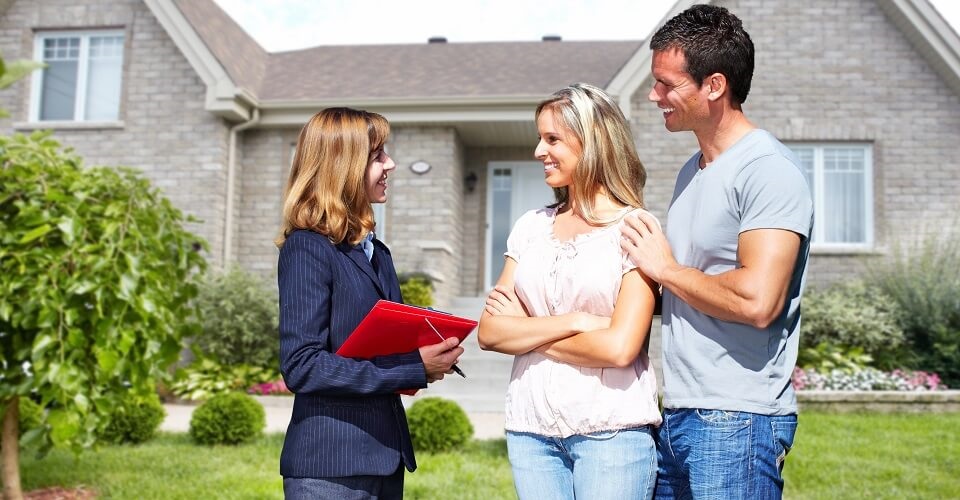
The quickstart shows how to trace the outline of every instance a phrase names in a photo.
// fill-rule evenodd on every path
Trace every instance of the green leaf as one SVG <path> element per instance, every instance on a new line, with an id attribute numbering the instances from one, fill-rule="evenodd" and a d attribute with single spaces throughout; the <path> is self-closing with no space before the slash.
<path id="1" fill-rule="evenodd" d="M 19 243 L 22 244 L 28 243 L 37 239 L 45 235 L 51 231 L 53 227 L 48 224 L 44 224 L 39 226 L 28 232 L 20 239 Z"/>
<path id="2" fill-rule="evenodd" d="M 65 243 L 70 244 L 74 241 L 74 219 L 70 218 L 65 218 L 59 223 L 57 225 L 64 237 Z"/>
<path id="3" fill-rule="evenodd" d="M 46 350 L 55 345 L 56 341 L 51 335 L 41 335 L 34 341 L 31 356 L 34 360 L 40 358 Z"/>

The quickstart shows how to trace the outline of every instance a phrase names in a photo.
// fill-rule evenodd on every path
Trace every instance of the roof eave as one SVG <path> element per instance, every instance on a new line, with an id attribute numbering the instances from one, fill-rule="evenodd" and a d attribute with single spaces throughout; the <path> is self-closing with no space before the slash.
<path id="1" fill-rule="evenodd" d="M 348 106 L 382 114 L 393 123 L 412 124 L 533 121 L 533 109 L 543 99 L 542 95 L 531 96 L 468 96 L 400 98 L 356 98 L 297 100 L 267 100 L 259 103 L 262 112 L 259 126 L 268 127 L 300 126 L 320 109 L 337 106 Z"/>
<path id="2" fill-rule="evenodd" d="M 935 8 L 926 0 L 877 0 L 878 5 L 885 11 L 890 19 L 903 33 L 943 79 L 953 92 L 960 96 L 960 37 L 947 23 Z"/>
<path id="3" fill-rule="evenodd" d="M 144 2 L 207 87 L 205 99 L 205 109 L 218 116 L 230 121 L 245 121 L 250 118 L 252 109 L 256 103 L 255 97 L 247 90 L 237 86 L 176 5 L 171 0 L 144 0 Z"/>
<path id="4" fill-rule="evenodd" d="M 678 0 L 660 21 L 658 21 L 644 39 L 644 42 L 608 83 L 605 90 L 612 96 L 616 96 L 619 105 L 626 118 L 629 119 L 631 114 L 631 102 L 634 94 L 650 75 L 652 53 L 647 48 L 650 39 L 654 32 L 669 19 L 697 3 L 712 3 L 695 0 Z"/>

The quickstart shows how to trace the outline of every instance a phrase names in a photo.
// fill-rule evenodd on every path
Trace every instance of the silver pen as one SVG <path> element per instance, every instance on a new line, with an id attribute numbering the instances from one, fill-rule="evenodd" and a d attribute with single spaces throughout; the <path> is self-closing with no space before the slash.
<path id="1" fill-rule="evenodd" d="M 430 327 L 438 336 L 442 341 L 446 340 L 434 326 L 429 320 L 428 318 L 423 318 Z M 451 368 L 457 374 L 466 379 L 465 373 L 454 363 Z"/>

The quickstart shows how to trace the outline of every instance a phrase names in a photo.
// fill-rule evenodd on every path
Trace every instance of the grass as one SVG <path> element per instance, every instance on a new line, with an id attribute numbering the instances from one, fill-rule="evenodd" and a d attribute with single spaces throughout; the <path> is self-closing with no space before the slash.
<path id="1" fill-rule="evenodd" d="M 788 457 L 785 471 L 787 499 L 871 498 L 876 499 L 960 498 L 960 414 L 839 414 L 805 413 L 801 415 L 795 446 Z M 268 435 L 246 446 L 209 448 L 194 445 L 186 434 L 163 434 L 141 446 L 108 446 L 84 454 L 76 461 L 69 452 L 57 450 L 40 461 L 27 452 L 22 455 L 22 475 L 25 491 L 50 486 L 85 486 L 97 490 L 102 498 L 135 499 L 261 499 L 282 498 L 282 481 L 278 474 L 278 459 L 282 443 L 281 435 Z M 490 500 L 515 498 L 504 440 L 473 441 L 459 453 L 420 454 L 418 472 L 406 476 L 405 490 L 407 499 L 433 499 L 448 498 Z"/>

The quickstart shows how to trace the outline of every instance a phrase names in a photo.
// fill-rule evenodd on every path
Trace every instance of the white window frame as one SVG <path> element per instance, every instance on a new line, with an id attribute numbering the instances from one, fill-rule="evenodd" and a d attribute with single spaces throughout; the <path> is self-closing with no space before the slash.
<path id="1" fill-rule="evenodd" d="M 786 144 L 791 148 L 808 148 L 813 150 L 813 184 L 812 188 L 814 201 L 815 219 L 811 244 L 811 251 L 819 253 L 855 253 L 870 252 L 874 250 L 875 240 L 874 227 L 875 223 L 874 214 L 874 191 L 873 144 L 863 142 L 798 142 Z M 840 148 L 844 149 L 861 148 L 864 152 L 864 170 L 863 179 L 864 205 L 863 209 L 864 217 L 864 242 L 824 242 L 824 226 L 818 222 L 824 220 L 826 203 L 825 196 L 824 151 L 832 148 Z"/>
<path id="2" fill-rule="evenodd" d="M 87 81 L 89 74 L 89 54 L 90 38 L 97 36 L 118 36 L 123 38 L 125 45 L 127 36 L 124 30 L 78 30 L 46 31 L 34 32 L 34 60 L 43 64 L 44 58 L 44 41 L 51 38 L 78 37 L 80 41 L 76 94 L 73 118 L 68 120 L 40 120 L 41 93 L 45 71 L 43 70 L 33 72 L 31 85 L 30 122 L 44 122 L 91 123 L 83 118 L 86 112 Z M 118 116 L 109 122 L 120 122 L 120 112 L 118 108 Z M 126 63 L 126 52 L 125 47 L 121 67 Z M 121 99 L 122 97 L 123 73 L 121 69 Z"/>

